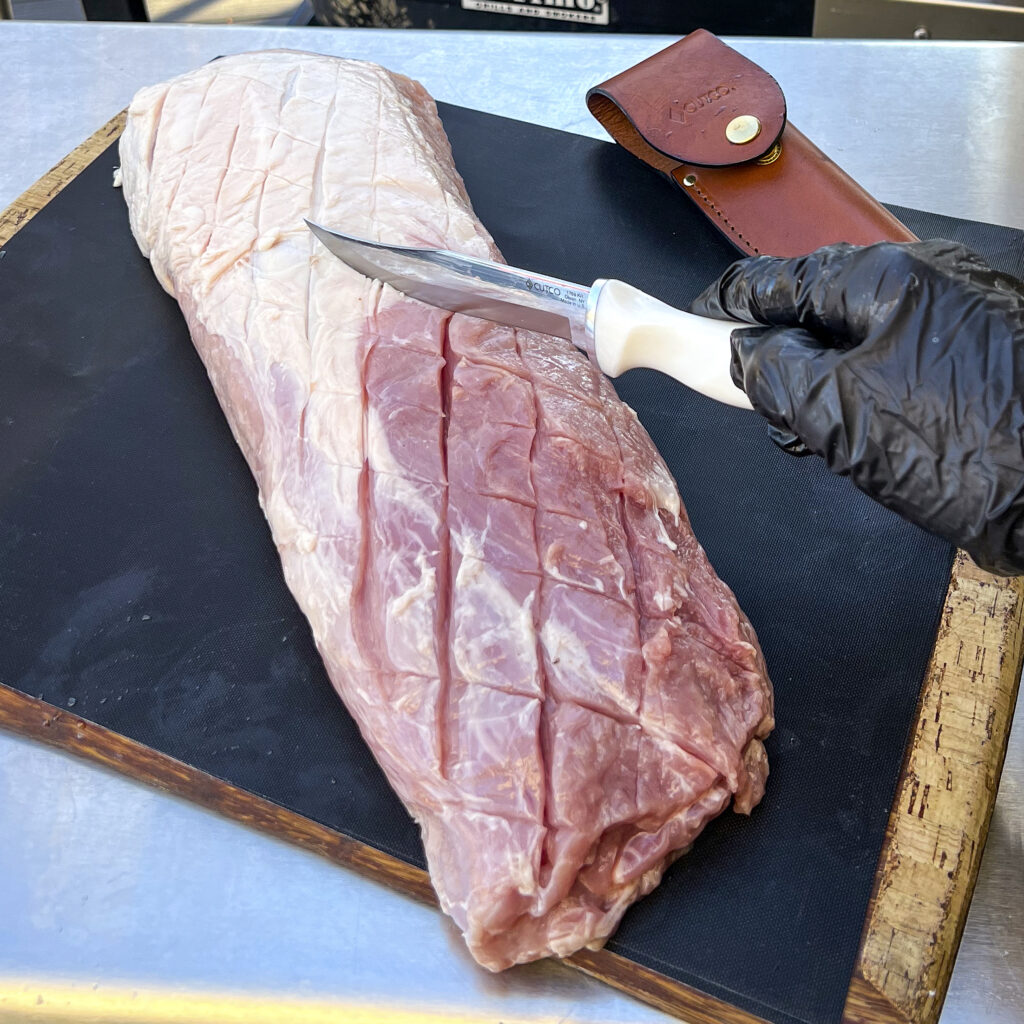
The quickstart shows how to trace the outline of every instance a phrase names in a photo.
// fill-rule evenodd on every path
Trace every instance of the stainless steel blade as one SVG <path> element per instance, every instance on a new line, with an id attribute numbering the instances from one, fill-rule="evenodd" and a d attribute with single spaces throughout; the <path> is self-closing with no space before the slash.
<path id="1" fill-rule="evenodd" d="M 365 276 L 383 281 L 405 294 L 437 307 L 576 341 L 583 337 L 590 288 L 485 260 L 476 259 L 446 250 L 398 246 L 360 239 L 306 220 L 306 224 L 317 238 L 338 258 Z"/>

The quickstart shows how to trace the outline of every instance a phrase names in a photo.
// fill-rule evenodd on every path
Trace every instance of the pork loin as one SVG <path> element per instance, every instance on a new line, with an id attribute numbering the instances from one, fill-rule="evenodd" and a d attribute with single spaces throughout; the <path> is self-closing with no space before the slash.
<path id="1" fill-rule="evenodd" d="M 330 678 L 391 783 L 420 827 L 434 888 L 479 962 L 491 969 L 602 944 L 631 903 L 655 887 L 666 867 L 729 802 L 745 813 L 762 797 L 767 768 L 762 739 L 772 727 L 772 690 L 754 631 L 694 537 L 670 474 L 635 415 L 569 343 L 428 308 L 350 270 L 320 246 L 303 224 L 304 216 L 373 240 L 450 248 L 476 257 L 501 258 L 474 215 L 432 101 L 421 85 L 371 64 L 286 51 L 231 56 L 137 93 L 120 146 L 124 192 L 135 237 L 163 287 L 176 298 L 237 442 L 252 469 L 289 587 L 307 617 Z"/>

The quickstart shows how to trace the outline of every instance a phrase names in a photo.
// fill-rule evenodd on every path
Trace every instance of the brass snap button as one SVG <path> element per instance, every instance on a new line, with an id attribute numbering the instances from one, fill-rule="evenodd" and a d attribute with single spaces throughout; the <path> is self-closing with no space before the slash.
<path id="1" fill-rule="evenodd" d="M 760 134 L 761 128 L 760 120 L 752 115 L 740 115 L 730 121 L 725 130 L 726 137 L 730 143 L 740 145 L 748 143 L 753 140 Z"/>

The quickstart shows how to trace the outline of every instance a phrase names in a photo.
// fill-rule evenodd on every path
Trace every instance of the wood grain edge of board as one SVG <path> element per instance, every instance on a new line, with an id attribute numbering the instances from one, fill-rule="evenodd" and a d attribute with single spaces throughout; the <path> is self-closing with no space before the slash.
<path id="1" fill-rule="evenodd" d="M 127 110 L 116 115 L 73 151 L 64 157 L 41 178 L 8 206 L 0 212 L 0 245 L 4 244 L 113 142 L 120 136 L 126 122 Z"/>
<path id="2" fill-rule="evenodd" d="M 843 1015 L 843 1024 L 934 1024 L 940 1012 L 976 879 L 1005 751 L 1024 654 L 1024 581 L 994 577 L 977 569 L 962 552 L 957 554 L 940 626 L 891 814 L 858 957 Z M 280 835 L 379 879 L 419 899 L 436 902 L 425 874 L 282 809 L 275 822 L 251 820 L 250 824 L 273 831 L 289 818 Z M 5 242 L 120 135 L 128 113 L 122 110 L 0 214 L 0 245 Z M 637 966 L 605 952 L 576 954 L 575 965 L 616 986 L 636 993 L 634 979 L 624 984 L 621 965 Z M 678 1013 L 681 985 L 647 970 L 649 991 L 641 997 Z M 234 814 L 220 804 L 215 808 L 245 822 L 247 810 Z M 757 1019 L 741 1013 L 736 1019 L 749 1024 Z M 726 1005 L 712 1000 L 717 1018 Z M 172 790 L 197 800 L 193 790 Z M 950 812 L 951 821 L 939 821 L 940 812 Z"/>
<path id="3" fill-rule="evenodd" d="M 973 894 L 1003 765 L 1024 659 L 1024 579 L 996 577 L 979 569 L 963 552 L 957 554 L 935 644 L 926 676 L 884 842 L 855 971 L 844 1011 L 843 1024 L 934 1024 L 938 1021 Z"/>
<path id="4" fill-rule="evenodd" d="M 683 1020 L 688 1024 L 769 1024 L 765 1019 L 668 977 L 606 949 L 589 950 L 584 948 L 568 957 L 566 961 L 580 970 L 658 1009 Z"/>

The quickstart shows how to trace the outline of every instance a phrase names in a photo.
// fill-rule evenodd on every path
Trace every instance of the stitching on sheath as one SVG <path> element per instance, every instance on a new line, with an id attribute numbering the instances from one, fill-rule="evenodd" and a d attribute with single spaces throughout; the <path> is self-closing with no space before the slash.
<path id="1" fill-rule="evenodd" d="M 730 222 L 728 218 L 716 204 L 712 198 L 700 188 L 699 183 L 694 182 L 693 190 L 702 201 L 723 223 L 741 242 L 746 242 L 742 233 Z M 760 250 L 755 246 L 750 243 L 750 247 L 755 255 L 760 255 Z"/>

